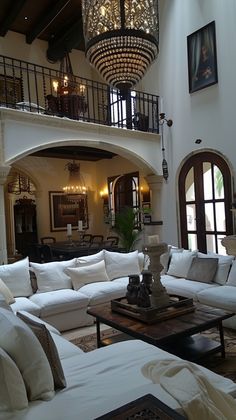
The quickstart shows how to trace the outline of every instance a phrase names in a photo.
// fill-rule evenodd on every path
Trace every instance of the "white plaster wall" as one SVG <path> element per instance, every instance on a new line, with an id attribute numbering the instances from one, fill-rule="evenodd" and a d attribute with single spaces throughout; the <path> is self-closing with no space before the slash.
<path id="1" fill-rule="evenodd" d="M 157 60 L 150 69 L 142 84 L 145 91 L 149 91 L 160 94 L 164 99 L 164 110 L 168 118 L 172 118 L 174 123 L 171 129 L 165 129 L 165 137 L 170 176 L 168 182 L 164 184 L 163 192 L 162 209 L 164 223 L 163 230 L 163 239 L 170 243 L 178 243 L 178 229 L 176 215 L 177 190 L 176 186 L 178 170 L 184 158 L 192 152 L 204 149 L 210 149 L 220 152 L 228 161 L 233 173 L 235 176 L 236 163 L 234 123 L 236 117 L 235 104 L 235 81 L 236 49 L 233 44 L 236 37 L 235 17 L 236 13 L 236 0 L 160 0 L 160 53 Z M 188 89 L 187 47 L 187 36 L 215 19 L 216 29 L 217 55 L 218 67 L 218 83 L 212 86 L 191 94 Z M 194 144 L 197 138 L 202 139 L 202 143 L 198 145 Z"/>

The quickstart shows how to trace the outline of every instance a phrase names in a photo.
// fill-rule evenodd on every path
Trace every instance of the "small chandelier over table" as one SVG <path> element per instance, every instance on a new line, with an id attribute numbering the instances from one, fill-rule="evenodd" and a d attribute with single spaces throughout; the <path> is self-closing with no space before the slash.
<path id="1" fill-rule="evenodd" d="M 92 0 L 82 0 L 82 7 L 86 57 L 97 70 L 108 84 L 122 90 L 126 90 L 130 88 L 140 81 L 153 61 L 155 60 L 158 54 L 159 23 L 158 16 L 158 0 L 99 0 L 95 2 Z"/>
<path id="2" fill-rule="evenodd" d="M 63 190 L 67 195 L 72 196 L 79 194 L 85 194 L 88 192 L 87 191 L 83 177 L 80 172 L 80 165 L 75 162 L 75 160 L 72 161 L 74 162 L 68 162 L 65 166 L 65 170 L 66 168 L 69 172 L 69 176 L 67 184 L 63 187 Z"/>

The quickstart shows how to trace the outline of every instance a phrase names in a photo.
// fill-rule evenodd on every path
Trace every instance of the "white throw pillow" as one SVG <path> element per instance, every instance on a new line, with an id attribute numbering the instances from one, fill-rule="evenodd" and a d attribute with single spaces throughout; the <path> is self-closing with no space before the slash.
<path id="1" fill-rule="evenodd" d="M 7 304 L 10 304 L 15 302 L 15 299 L 12 294 L 10 290 L 2 280 L 0 277 L 0 292 L 4 297 L 5 300 Z"/>
<path id="2" fill-rule="evenodd" d="M 50 400 L 54 395 L 54 385 L 53 378 L 50 366 L 46 356 L 38 340 L 28 326 L 14 314 L 6 309 L 0 308 L 0 347 L 2 347 L 14 361 L 19 369 L 23 378 L 27 392 L 28 398 L 31 401 L 40 399 L 41 400 Z"/>
<path id="3" fill-rule="evenodd" d="M 226 285 L 231 286 L 236 286 L 236 261 L 235 259 L 232 263 L 231 269 L 230 269 L 227 282 L 226 281 Z"/>
<path id="4" fill-rule="evenodd" d="M 139 264 L 138 252 L 137 250 L 129 253 L 124 253 L 112 252 L 105 250 L 105 261 L 106 269 L 109 279 L 112 280 L 121 277 L 125 277 L 132 274 L 140 274 L 141 272 Z"/>
<path id="5" fill-rule="evenodd" d="M 73 289 L 78 290 L 83 286 L 90 283 L 109 281 L 105 266 L 105 262 L 103 261 L 98 262 L 98 263 L 87 266 L 72 268 L 66 268 L 65 271 L 70 277 L 73 285 Z"/>
<path id="6" fill-rule="evenodd" d="M 199 252 L 197 257 L 204 258 L 209 258 L 209 257 L 218 259 L 218 268 L 214 277 L 213 282 L 223 285 L 225 284 L 228 278 L 229 271 L 231 266 L 234 259 L 234 256 L 226 255 L 222 255 L 211 252 L 209 252 L 206 254 Z"/>
<path id="7" fill-rule="evenodd" d="M 95 254 L 90 255 L 81 257 L 78 257 L 76 260 L 76 265 L 81 266 L 81 265 L 86 266 L 84 265 L 89 265 L 97 263 L 101 261 L 104 261 L 104 250 L 101 250 L 101 251 Z"/>
<path id="8" fill-rule="evenodd" d="M 38 292 L 45 292 L 64 289 L 72 288 L 71 280 L 69 276 L 64 272 L 65 268 L 70 267 L 76 267 L 76 258 L 70 260 L 64 261 L 59 261 L 40 264 L 31 262 L 30 264 L 33 269 L 37 279 Z"/>
<path id="9" fill-rule="evenodd" d="M 1 411 L 11 411 L 25 409 L 28 405 L 28 400 L 25 385 L 21 374 L 16 364 L 2 348 L 0 348 L 0 381 L 1 385 L 0 400 L 0 419 L 1 417 Z"/>
<path id="10" fill-rule="evenodd" d="M 196 251 L 192 251 L 190 252 L 175 252 L 172 254 L 169 266 L 167 273 L 168 275 L 172 275 L 176 277 L 185 278 L 187 277 L 187 274 L 191 265 L 193 257 L 197 255 Z"/>
<path id="11" fill-rule="evenodd" d="M 33 294 L 30 280 L 29 267 L 29 261 L 28 257 L 11 264 L 1 265 L 0 268 L 0 277 L 10 290 L 14 297 L 27 297 Z"/>

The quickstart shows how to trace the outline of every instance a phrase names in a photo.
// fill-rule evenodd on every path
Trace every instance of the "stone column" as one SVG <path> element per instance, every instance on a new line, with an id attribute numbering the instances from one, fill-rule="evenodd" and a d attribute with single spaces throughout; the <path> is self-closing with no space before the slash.
<path id="1" fill-rule="evenodd" d="M 163 267 L 160 262 L 160 256 L 168 250 L 168 247 L 166 243 L 159 243 L 161 244 L 152 245 L 148 244 L 143 246 L 143 252 L 149 256 L 150 260 L 149 270 L 152 274 L 153 278 L 153 283 L 151 289 L 152 293 L 150 297 L 151 302 L 151 306 L 154 307 L 159 308 L 169 304 L 170 300 L 165 288 L 162 284 L 160 278 L 160 273 Z"/>
<path id="2" fill-rule="evenodd" d="M 7 250 L 6 231 L 6 227 L 5 208 L 4 185 L 6 182 L 6 180 L 9 172 L 11 168 L 10 166 L 0 166 L 0 264 L 5 264 L 8 262 L 7 255 Z"/>
<path id="3" fill-rule="evenodd" d="M 160 213 L 161 207 L 161 190 L 163 181 L 163 177 L 162 176 L 154 175 L 149 175 L 145 177 L 145 179 L 149 185 L 151 196 L 151 200 L 152 220 L 153 222 L 157 221 L 161 219 Z"/>

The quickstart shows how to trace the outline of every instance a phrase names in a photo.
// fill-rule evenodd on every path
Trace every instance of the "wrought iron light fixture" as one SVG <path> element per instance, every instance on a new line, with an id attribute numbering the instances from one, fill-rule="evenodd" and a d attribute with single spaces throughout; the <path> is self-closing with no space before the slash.
<path id="1" fill-rule="evenodd" d="M 166 123 L 168 127 L 171 127 L 173 124 L 173 120 L 171 119 L 167 119 L 165 115 L 165 113 L 160 113 L 159 118 L 159 123 L 161 135 L 162 153 L 162 159 L 163 157 L 162 163 L 162 167 L 163 177 L 167 182 L 169 175 L 168 168 L 168 164 L 165 156 L 165 152 L 164 135 L 164 124 Z"/>
<path id="2" fill-rule="evenodd" d="M 73 162 L 68 162 L 65 166 L 65 170 L 66 168 L 69 172 L 69 176 L 67 184 L 63 187 L 63 190 L 66 194 L 71 195 L 82 194 L 86 194 L 87 191 L 84 180 L 80 172 L 80 165 L 78 164 L 73 160 Z"/>
<path id="3" fill-rule="evenodd" d="M 83 23 L 85 42 L 85 52 L 86 56 L 90 62 L 97 70 L 108 84 L 113 86 L 121 90 L 127 90 L 139 82 L 146 72 L 148 68 L 158 55 L 159 24 L 158 15 L 158 0 L 99 0 L 95 2 L 92 0 L 82 0 L 82 5 Z"/>

